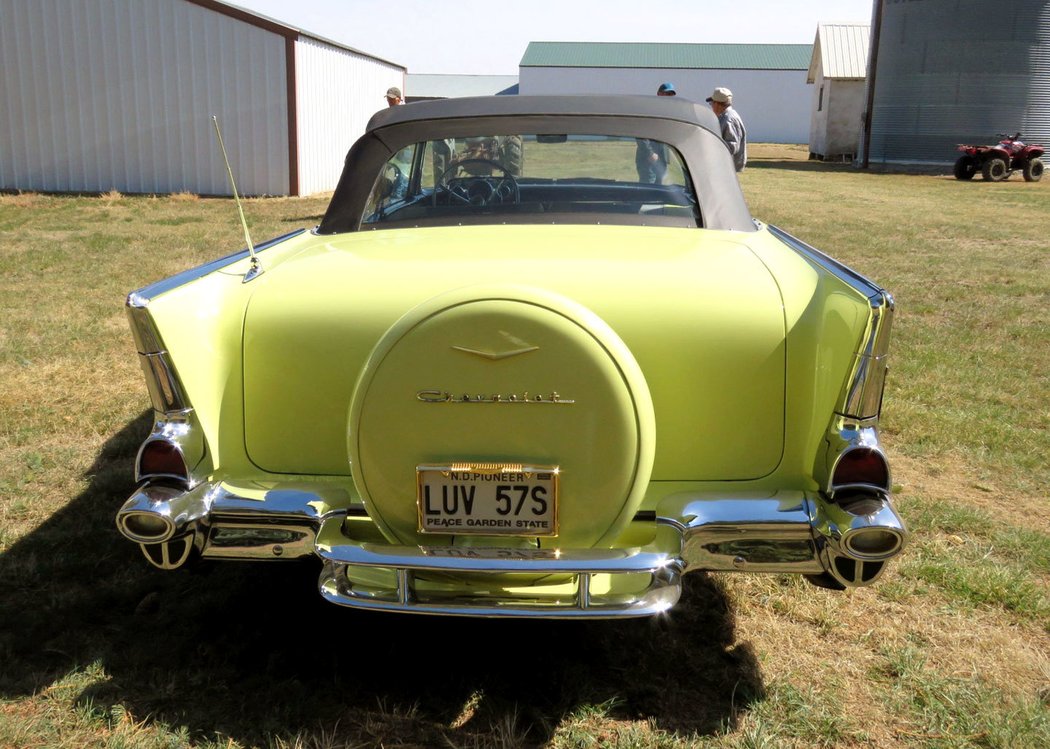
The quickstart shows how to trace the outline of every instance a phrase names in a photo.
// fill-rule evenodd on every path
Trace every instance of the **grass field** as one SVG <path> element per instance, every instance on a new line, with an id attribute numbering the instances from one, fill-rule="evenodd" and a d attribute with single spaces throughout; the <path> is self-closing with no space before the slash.
<path id="1" fill-rule="evenodd" d="M 995 747 L 1033 749 L 1050 746 L 1050 327 L 1050 182 L 960 183 L 947 176 L 869 173 L 807 161 L 805 148 L 756 146 L 742 180 L 752 211 L 870 275 L 894 293 L 898 306 L 883 433 L 894 469 L 897 503 L 914 536 L 900 562 L 873 588 L 834 594 L 789 577 L 689 576 L 683 602 L 664 618 L 626 622 L 505 622 L 429 619 L 346 611 L 320 601 L 313 566 L 218 564 L 175 573 L 154 572 L 113 528 L 113 513 L 131 489 L 134 452 L 149 428 L 148 403 L 122 309 L 126 291 L 243 246 L 232 202 L 181 195 L 162 197 L 1 195 L 0 211 L 0 747 L 179 747 L 309 749 L 356 747 Z M 324 199 L 257 199 L 245 204 L 256 241 L 318 223 Z"/>

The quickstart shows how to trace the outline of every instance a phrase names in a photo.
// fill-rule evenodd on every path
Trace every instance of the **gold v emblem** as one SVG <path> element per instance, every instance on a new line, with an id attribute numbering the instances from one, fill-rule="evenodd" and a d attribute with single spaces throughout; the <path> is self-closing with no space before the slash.
<path id="1" fill-rule="evenodd" d="M 531 346 L 505 351 L 492 351 L 475 349 L 461 346 L 452 346 L 453 349 L 462 352 L 479 356 L 486 359 L 496 361 L 531 352 L 539 349 L 539 346 Z"/>

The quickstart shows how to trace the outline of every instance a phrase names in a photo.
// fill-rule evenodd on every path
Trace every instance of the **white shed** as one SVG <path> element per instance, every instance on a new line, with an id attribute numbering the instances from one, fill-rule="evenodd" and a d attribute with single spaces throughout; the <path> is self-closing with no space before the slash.
<path id="1" fill-rule="evenodd" d="M 866 23 L 838 23 L 818 25 L 806 83 L 814 84 L 809 142 L 810 158 L 852 160 L 859 151 L 866 101 L 866 83 L 870 33 L 870 25 Z"/>
<path id="2" fill-rule="evenodd" d="M 673 82 L 679 96 L 702 102 L 718 87 L 729 87 L 734 93 L 734 106 L 744 119 L 750 142 L 805 143 L 809 132 L 809 113 L 806 73 L 813 47 L 808 44 L 733 44 L 530 42 L 519 66 L 519 90 L 522 95 L 547 94 L 633 94 L 654 95 L 661 82 Z"/>
<path id="3" fill-rule="evenodd" d="M 216 0 L 0 0 L 0 189 L 88 192 L 231 194 L 212 123 L 217 114 L 240 192 L 247 195 L 304 195 L 334 188 L 346 153 L 374 112 L 385 105 L 384 93 L 390 85 L 404 86 L 406 68 Z"/>

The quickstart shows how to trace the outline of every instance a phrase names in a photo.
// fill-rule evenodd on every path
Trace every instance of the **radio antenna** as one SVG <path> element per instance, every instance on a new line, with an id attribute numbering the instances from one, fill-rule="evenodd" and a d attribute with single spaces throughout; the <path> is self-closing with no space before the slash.
<path id="1" fill-rule="evenodd" d="M 263 269 L 260 264 L 252 242 L 235 182 L 234 177 L 223 141 L 217 117 L 212 115 L 213 124 L 224 160 L 231 188 L 233 192 L 250 257 L 251 266 L 241 282 L 246 283 L 262 273 Z"/>

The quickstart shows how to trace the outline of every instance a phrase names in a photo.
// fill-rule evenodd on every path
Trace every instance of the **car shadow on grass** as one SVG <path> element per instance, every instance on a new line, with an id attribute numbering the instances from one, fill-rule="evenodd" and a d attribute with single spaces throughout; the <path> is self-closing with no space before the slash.
<path id="1" fill-rule="evenodd" d="M 657 729 L 684 734 L 708 734 L 731 728 L 764 691 L 760 669 L 749 643 L 736 643 L 733 611 L 716 577 L 689 575 L 681 603 L 665 616 L 639 620 L 582 622 L 482 620 L 357 612 L 325 603 L 316 592 L 317 566 L 311 563 L 211 563 L 173 572 L 155 571 L 114 528 L 113 513 L 132 489 L 131 468 L 139 441 L 149 432 L 149 416 L 145 413 L 109 440 L 90 469 L 90 484 L 83 493 L 0 556 L 0 592 L 4 625 L 0 630 L 0 694 L 6 699 L 25 698 L 96 663 L 106 675 L 83 688 L 75 703 L 96 715 L 113 714 L 115 705 L 135 719 L 204 740 L 226 736 L 243 745 L 273 745 L 277 738 L 325 737 L 347 743 L 461 746 L 494 743 L 542 744 L 567 721 L 644 720 Z"/>
<path id="2" fill-rule="evenodd" d="M 319 213 L 310 215 L 296 216 L 282 219 L 282 223 L 289 224 L 294 224 L 300 226 L 307 226 L 311 228 L 315 227 L 320 224 L 324 217 L 325 213 Z"/>
<path id="3" fill-rule="evenodd" d="M 859 170 L 849 163 L 830 161 L 790 159 L 763 158 L 748 159 L 746 169 L 751 170 L 757 169 L 762 170 L 770 169 L 796 171 L 821 172 L 855 172 Z"/>

